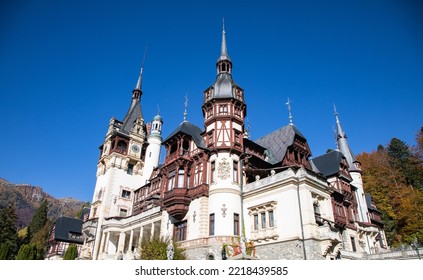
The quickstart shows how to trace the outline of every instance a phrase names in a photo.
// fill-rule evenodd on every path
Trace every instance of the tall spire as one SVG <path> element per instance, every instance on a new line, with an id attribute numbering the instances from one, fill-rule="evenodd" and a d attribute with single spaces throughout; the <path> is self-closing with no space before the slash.
<path id="1" fill-rule="evenodd" d="M 336 119 L 337 147 L 340 151 L 345 157 L 348 163 L 350 171 L 359 170 L 359 163 L 357 159 L 355 158 L 354 154 L 349 146 L 347 139 L 346 133 L 343 131 L 335 105 L 334 106 L 334 114 Z"/>
<path id="2" fill-rule="evenodd" d="M 142 64 L 140 71 L 139 77 L 138 78 L 137 83 L 134 90 L 142 91 L 142 75 L 144 67 L 144 65 L 146 57 L 147 48 L 148 44 L 147 43 L 145 50 L 143 59 Z"/>
<path id="3" fill-rule="evenodd" d="M 231 61 L 227 51 L 226 36 L 224 20 L 223 18 L 222 23 L 222 36 L 221 49 L 221 53 L 219 58 L 218 61 L 221 61 L 226 60 Z"/>
<path id="4" fill-rule="evenodd" d="M 134 90 L 138 90 L 141 91 L 142 81 L 142 79 L 143 67 L 141 67 L 139 76 L 137 82 L 137 83 Z"/>
<path id="5" fill-rule="evenodd" d="M 123 123 L 122 128 L 123 131 L 130 132 L 132 129 L 136 120 L 139 119 L 143 119 L 142 110 L 141 111 L 140 101 L 142 93 L 142 77 L 144 66 L 144 64 L 146 56 L 147 46 L 146 46 L 143 59 L 142 64 L 136 85 L 132 92 L 132 97 L 130 106 L 122 122 Z"/>

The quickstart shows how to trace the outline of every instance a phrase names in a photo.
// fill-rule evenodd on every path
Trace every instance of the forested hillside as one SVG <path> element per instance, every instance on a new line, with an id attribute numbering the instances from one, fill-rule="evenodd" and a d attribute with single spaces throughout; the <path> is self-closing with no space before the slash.
<path id="1" fill-rule="evenodd" d="M 28 184 L 16 184 L 0 178 L 0 210 L 3 209 L 12 203 L 15 209 L 17 217 L 17 223 L 16 225 L 19 230 L 28 226 L 35 212 L 40 206 L 43 201 L 46 200 L 48 204 L 48 212 L 47 214 L 49 219 L 54 220 L 60 216 L 74 217 L 80 210 L 84 202 L 71 198 L 55 198 L 49 194 L 43 191 L 41 187 Z"/>
<path id="2" fill-rule="evenodd" d="M 362 164 L 364 187 L 366 192 L 371 194 L 378 209 L 382 212 L 386 235 L 389 244 L 393 247 L 412 243 L 415 238 L 422 243 L 423 239 L 423 126 L 416 136 L 416 145 L 412 146 L 408 146 L 404 141 L 393 137 L 387 145 L 379 145 L 376 150 L 370 153 L 363 153 L 358 155 L 357 158 Z"/>
<path id="3" fill-rule="evenodd" d="M 54 223 L 59 216 L 79 217 L 84 206 L 90 204 L 70 198 L 57 199 L 46 193 L 39 187 L 26 184 L 14 184 L 5 180 L 0 178 L 0 260 L 25 260 L 44 259 L 45 254 L 47 247 L 47 242 Z"/>

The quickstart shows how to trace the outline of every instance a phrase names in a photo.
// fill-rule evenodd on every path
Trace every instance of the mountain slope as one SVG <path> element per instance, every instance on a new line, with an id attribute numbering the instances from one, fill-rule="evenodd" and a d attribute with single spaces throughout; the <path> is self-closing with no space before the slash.
<path id="1" fill-rule="evenodd" d="M 48 218 L 54 221 L 56 219 L 61 216 L 75 217 L 75 216 L 81 209 L 84 202 L 71 198 L 65 198 L 57 199 L 45 192 L 44 192 L 42 188 L 38 186 L 33 186 L 29 184 L 15 184 L 1 178 L 0 179 L 0 209 L 2 209 L 9 204 L 12 203 L 15 207 L 18 218 L 17 227 L 21 229 L 29 225 L 36 210 L 44 199 L 46 199 L 48 203 Z"/>

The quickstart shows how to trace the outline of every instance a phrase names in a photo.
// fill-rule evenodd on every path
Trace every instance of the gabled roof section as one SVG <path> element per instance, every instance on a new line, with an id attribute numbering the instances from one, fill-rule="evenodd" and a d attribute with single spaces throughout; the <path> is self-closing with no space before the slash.
<path id="1" fill-rule="evenodd" d="M 341 162 L 343 158 L 345 158 L 343 154 L 339 151 L 338 150 L 334 150 L 315 158 L 311 160 L 312 162 L 322 174 L 326 177 L 328 177 L 336 174 L 339 173 L 340 167 Z"/>
<path id="2" fill-rule="evenodd" d="M 122 130 L 126 132 L 130 132 L 133 126 L 135 121 L 140 117 L 142 118 L 142 113 L 140 104 L 139 100 L 135 99 L 132 99 L 130 107 L 123 120 L 122 125 Z"/>
<path id="3" fill-rule="evenodd" d="M 192 124 L 188 121 L 183 121 L 163 142 L 164 143 L 174 136 L 179 133 L 183 133 L 187 135 L 191 136 L 197 146 L 197 147 L 201 148 L 206 149 L 206 145 L 201 135 L 203 131 L 202 130 L 202 129 Z"/>
<path id="4" fill-rule="evenodd" d="M 77 243 L 81 244 L 83 243 L 82 232 L 82 226 L 83 222 L 81 219 L 77 219 L 66 217 L 59 217 L 56 222 L 55 225 L 55 231 L 54 236 L 55 240 L 60 241 L 72 243 Z"/>
<path id="5" fill-rule="evenodd" d="M 306 140 L 302 133 L 297 129 L 295 125 L 291 124 L 280 128 L 254 141 L 254 142 L 263 147 L 266 148 L 267 152 L 268 160 L 271 164 L 275 164 L 282 161 L 284 158 L 288 147 L 294 143 L 295 136 L 298 136 Z"/>

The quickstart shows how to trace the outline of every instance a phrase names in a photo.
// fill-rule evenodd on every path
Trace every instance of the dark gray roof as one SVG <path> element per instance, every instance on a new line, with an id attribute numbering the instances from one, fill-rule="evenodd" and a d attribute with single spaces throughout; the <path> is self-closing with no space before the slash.
<path id="1" fill-rule="evenodd" d="M 216 80 L 213 86 L 213 92 L 212 97 L 217 99 L 222 98 L 232 98 L 233 96 L 233 91 L 232 89 L 235 84 L 232 78 L 232 75 L 228 73 L 224 72 L 217 75 Z"/>
<path id="2" fill-rule="evenodd" d="M 343 130 L 341 124 L 339 120 L 338 113 L 335 113 L 337 128 L 337 144 L 339 149 L 344 155 L 349 165 L 349 170 L 352 171 L 357 170 L 357 169 L 354 163 L 358 162 L 348 143 L 346 134 Z"/>
<path id="3" fill-rule="evenodd" d="M 133 98 L 131 101 L 131 105 L 122 122 L 122 130 L 126 132 L 130 132 L 133 127 L 133 125 L 137 118 L 141 117 L 142 119 L 142 113 L 140 104 L 139 100 Z"/>
<path id="4" fill-rule="evenodd" d="M 83 243 L 82 234 L 82 226 L 83 222 L 81 219 L 77 219 L 66 217 L 59 217 L 56 222 L 55 225 L 55 231 L 54 236 L 55 240 L 60 241 L 62 241 L 72 243 L 77 243 L 81 244 Z"/>
<path id="5" fill-rule="evenodd" d="M 331 176 L 338 173 L 339 172 L 340 164 L 343 158 L 345 158 L 343 154 L 339 151 L 338 150 L 334 150 L 315 158 L 311 160 L 313 163 L 322 174 L 326 177 Z"/>
<path id="6" fill-rule="evenodd" d="M 194 125 L 187 121 L 183 121 L 164 141 L 163 142 L 169 141 L 168 140 L 180 132 L 188 135 L 191 136 L 198 148 L 199 147 L 205 149 L 206 145 L 202 137 L 201 138 L 202 130 L 202 129 Z"/>
<path id="7" fill-rule="evenodd" d="M 276 130 L 254 141 L 256 143 L 266 149 L 268 160 L 271 164 L 275 164 L 282 161 L 285 156 L 288 147 L 292 145 L 294 141 L 296 135 L 305 139 L 306 139 L 300 131 L 293 125 L 287 125 Z"/>

